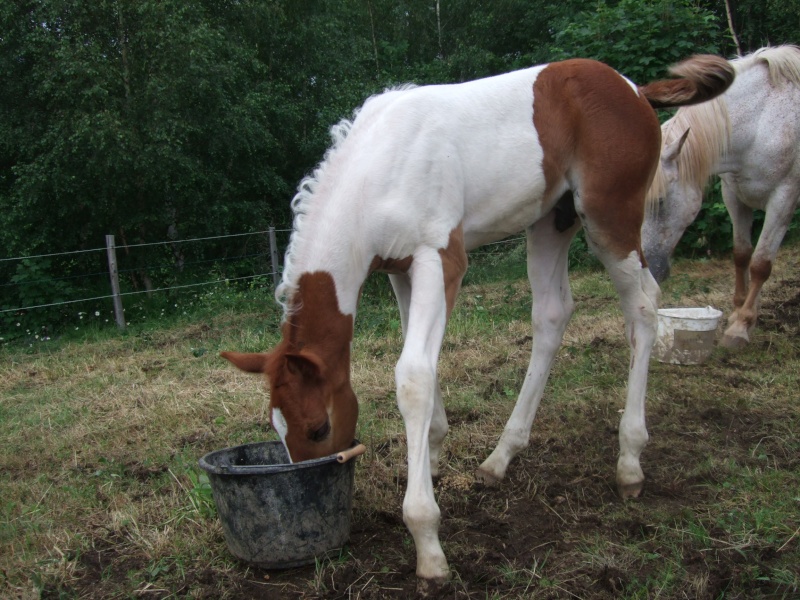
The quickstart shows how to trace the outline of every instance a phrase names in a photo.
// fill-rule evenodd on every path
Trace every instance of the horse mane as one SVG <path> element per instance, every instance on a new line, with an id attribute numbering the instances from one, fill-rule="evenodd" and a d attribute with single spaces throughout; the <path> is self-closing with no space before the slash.
<path id="1" fill-rule="evenodd" d="M 318 197 L 316 193 L 322 180 L 327 177 L 335 177 L 335 173 L 342 161 L 342 155 L 348 153 L 345 141 L 351 136 L 357 117 L 360 123 L 370 119 L 386 102 L 381 102 L 389 97 L 394 92 L 405 92 L 418 86 L 411 83 L 385 89 L 383 93 L 373 95 L 367 99 L 361 107 L 354 110 L 352 116 L 343 118 L 328 131 L 333 142 L 325 153 L 322 160 L 310 175 L 305 176 L 300 182 L 290 205 L 293 215 L 292 230 L 285 255 L 281 281 L 275 289 L 275 299 L 282 308 L 284 322 L 290 316 L 291 312 L 300 307 L 293 305 L 292 300 L 298 288 L 298 281 L 302 272 L 297 270 L 295 263 L 299 248 L 305 244 L 304 225 L 306 217 L 317 201 Z"/>
<path id="2" fill-rule="evenodd" d="M 769 79 L 771 84 L 778 86 L 788 83 L 800 87 L 800 47 L 788 44 L 772 47 L 765 47 L 741 58 L 731 61 L 738 72 L 751 68 L 757 64 L 763 63 L 767 66 Z"/>
<path id="3" fill-rule="evenodd" d="M 692 106 L 680 108 L 673 117 L 662 125 L 662 144 L 667 145 L 679 138 L 688 129 L 692 130 L 677 158 L 679 176 L 682 184 L 694 183 L 702 188 L 710 176 L 712 169 L 718 158 L 727 152 L 730 139 L 730 121 L 727 106 L 721 96 L 710 101 Z M 646 204 L 649 210 L 655 210 L 658 200 L 666 195 L 667 181 L 660 160 L 655 175 L 647 195 Z"/>
<path id="4" fill-rule="evenodd" d="M 724 94 L 714 100 L 678 109 L 674 116 L 662 125 L 662 142 L 664 146 L 673 142 L 690 127 L 691 133 L 678 157 L 678 170 L 681 184 L 691 184 L 704 187 L 717 160 L 727 152 L 731 133 L 727 106 Z M 730 61 L 738 75 L 761 64 L 767 65 L 769 81 L 774 85 L 790 84 L 800 86 L 800 48 L 791 44 L 772 47 L 764 47 L 748 55 Z M 646 199 L 647 210 L 654 211 L 658 201 L 666 194 L 666 179 L 660 160 Z"/>

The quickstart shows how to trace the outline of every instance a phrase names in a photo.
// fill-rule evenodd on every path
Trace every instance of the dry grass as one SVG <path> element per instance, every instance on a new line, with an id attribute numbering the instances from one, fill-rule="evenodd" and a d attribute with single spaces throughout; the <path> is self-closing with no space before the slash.
<path id="1" fill-rule="evenodd" d="M 648 410 L 652 440 L 643 457 L 649 484 L 643 500 L 622 505 L 614 497 L 615 432 L 623 402 L 628 358 L 616 296 L 604 274 L 582 272 L 572 278 L 577 308 L 556 361 L 528 448 L 511 466 L 508 481 L 495 491 L 478 486 L 471 475 L 492 447 L 510 413 L 530 356 L 529 293 L 525 280 L 467 284 L 452 321 L 441 358 L 440 374 L 451 430 L 446 442 L 437 496 L 443 509 L 442 539 L 455 571 L 452 596 L 473 598 L 650 597 L 789 597 L 798 591 L 800 489 L 798 375 L 800 368 L 800 314 L 798 310 L 800 247 L 784 248 L 765 292 L 763 323 L 750 347 L 737 354 L 718 349 L 707 366 L 690 368 L 652 363 Z M 204 511 L 195 461 L 209 450 L 275 437 L 269 429 L 261 383 L 217 358 L 219 349 L 268 348 L 276 339 L 252 326 L 257 314 L 224 315 L 207 323 L 40 348 L 33 352 L 4 350 L 0 370 L 0 594 L 11 598 L 224 597 L 407 597 L 413 589 L 413 547 L 400 519 L 405 480 L 405 434 L 394 400 L 394 367 L 401 345 L 394 309 L 381 302 L 362 311 L 365 321 L 354 343 L 353 380 L 363 409 L 358 433 L 369 449 L 357 470 L 353 542 L 343 558 L 287 573 L 267 574 L 236 563 L 227 553 L 218 520 Z M 678 263 L 663 290 L 663 305 L 711 305 L 730 311 L 731 273 L 727 259 Z"/>

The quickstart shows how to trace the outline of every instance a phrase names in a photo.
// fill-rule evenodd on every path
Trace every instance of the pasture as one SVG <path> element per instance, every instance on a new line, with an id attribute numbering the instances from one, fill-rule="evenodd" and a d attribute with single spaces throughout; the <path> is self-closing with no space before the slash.
<path id="1" fill-rule="evenodd" d="M 442 511 L 441 539 L 453 570 L 453 583 L 441 593 L 445 598 L 794 598 L 800 592 L 800 244 L 783 247 L 764 291 L 758 327 L 749 346 L 736 352 L 718 347 L 707 365 L 689 367 L 651 363 L 647 407 L 650 441 L 641 458 L 647 481 L 641 498 L 623 502 L 617 497 L 614 473 L 629 356 L 618 299 L 605 272 L 582 269 L 570 277 L 576 305 L 533 428 L 530 447 L 511 463 L 506 480 L 494 488 L 476 483 L 473 473 L 495 445 L 516 398 L 530 355 L 530 300 L 522 249 L 475 259 L 453 313 L 440 359 L 440 377 L 450 426 L 435 492 Z M 167 328 L 133 327 L 124 335 L 98 330 L 77 341 L 61 340 L 28 348 L 0 349 L 0 596 L 12 598 L 409 598 L 416 587 L 414 546 L 400 514 L 405 481 L 405 431 L 394 400 L 394 366 L 401 348 L 399 317 L 388 284 L 373 275 L 365 289 L 353 344 L 353 385 L 362 408 L 357 433 L 369 450 L 358 460 L 351 541 L 341 554 L 298 569 L 266 573 L 237 563 L 229 555 L 196 459 L 213 449 L 276 437 L 269 425 L 261 380 L 240 372 L 218 356 L 221 350 L 261 351 L 275 345 L 280 315 L 269 293 L 234 295 Z M 728 258 L 677 262 L 662 289 L 662 306 L 712 305 L 730 313 L 733 270 Z"/>

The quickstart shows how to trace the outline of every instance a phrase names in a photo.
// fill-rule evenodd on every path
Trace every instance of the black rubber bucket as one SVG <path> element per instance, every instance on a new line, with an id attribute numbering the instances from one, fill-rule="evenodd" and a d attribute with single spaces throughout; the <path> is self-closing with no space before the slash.
<path id="1" fill-rule="evenodd" d="M 200 467 L 207 472 L 228 548 L 236 558 L 262 568 L 279 569 L 305 565 L 343 547 L 349 538 L 355 463 L 350 457 L 360 454 L 364 447 L 356 441 L 351 449 L 341 454 L 291 464 L 283 444 L 276 441 L 247 444 L 211 452 L 199 460 Z"/>

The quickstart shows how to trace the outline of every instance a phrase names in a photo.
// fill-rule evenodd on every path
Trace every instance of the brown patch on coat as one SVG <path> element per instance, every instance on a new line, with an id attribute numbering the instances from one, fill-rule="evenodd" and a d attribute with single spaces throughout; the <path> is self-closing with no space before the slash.
<path id="1" fill-rule="evenodd" d="M 538 76 L 534 84 L 533 119 L 544 154 L 542 166 L 546 180 L 545 204 L 554 204 L 567 188 L 576 193 L 576 207 L 590 239 L 622 260 L 635 250 L 645 265 L 640 240 L 640 230 L 644 215 L 644 198 L 655 172 L 660 151 L 660 128 L 655 113 L 644 97 L 640 95 L 615 71 L 602 63 L 585 59 L 576 59 L 548 65 Z"/>
<path id="2" fill-rule="evenodd" d="M 413 261 L 413 256 L 409 256 L 402 258 L 388 258 L 388 259 L 377 256 L 375 256 L 370 263 L 369 273 L 376 272 L 382 272 L 392 274 L 398 274 L 407 273 Z"/>
<path id="3" fill-rule="evenodd" d="M 270 409 L 279 408 L 289 428 L 285 440 L 293 461 L 297 462 L 330 455 L 350 447 L 354 438 L 359 405 L 350 383 L 350 345 L 353 334 L 353 316 L 342 314 L 339 310 L 335 283 L 331 274 L 324 271 L 301 274 L 297 292 L 292 300 L 292 309 L 282 328 L 282 341 L 269 353 L 236 353 L 226 352 L 221 354 L 242 370 L 265 374 L 270 390 Z"/>
<path id="4" fill-rule="evenodd" d="M 442 263 L 448 319 L 451 313 L 468 265 L 468 259 L 464 244 L 463 224 L 459 223 L 457 227 L 451 231 L 447 247 L 440 249 L 439 252 Z"/>

